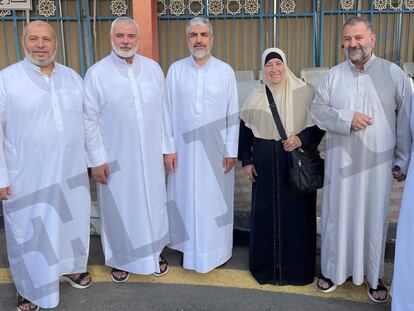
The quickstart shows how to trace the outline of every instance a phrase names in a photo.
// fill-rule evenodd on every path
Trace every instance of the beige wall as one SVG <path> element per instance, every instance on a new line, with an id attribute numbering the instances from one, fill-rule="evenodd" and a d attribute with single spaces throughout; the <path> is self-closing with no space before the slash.
<path id="1" fill-rule="evenodd" d="M 227 62 L 236 70 L 253 70 L 257 76 L 260 66 L 260 18 L 256 17 L 221 19 L 210 18 L 215 34 L 214 55 Z M 287 15 L 277 18 L 262 18 L 263 49 L 272 46 L 276 46 L 284 50 L 287 55 L 289 66 L 297 75 L 301 68 L 312 67 L 314 63 L 319 61 L 319 57 L 312 59 L 312 30 L 314 26 L 314 20 L 312 16 L 304 17 L 295 17 Z M 412 37 L 412 30 L 414 26 L 414 13 L 395 14 L 375 12 L 372 22 L 377 36 L 376 54 L 387 59 L 397 62 L 401 59 L 401 63 L 414 61 L 414 41 Z M 171 19 L 159 21 L 160 61 L 162 68 L 166 71 L 171 63 L 188 55 L 184 29 L 186 20 Z M 343 60 L 342 41 L 342 26 L 346 19 L 353 15 L 341 14 L 330 14 L 326 13 L 323 17 L 323 44 L 320 50 L 323 56 L 320 66 L 331 67 L 337 64 Z M 296 12 L 311 13 L 312 9 L 310 5 L 304 1 L 296 1 Z M 339 6 L 339 0 L 323 1 L 325 10 L 337 10 Z M 369 1 L 363 0 L 360 9 L 369 10 Z M 264 11 L 270 13 L 269 2 L 265 2 Z M 402 33 L 398 33 L 400 22 L 402 26 Z M 319 23 L 318 19 L 315 24 Z"/>
<path id="2" fill-rule="evenodd" d="M 86 23 L 82 21 L 81 26 L 82 35 L 81 39 L 83 47 L 83 51 L 81 53 L 78 32 L 78 20 L 58 22 L 52 20 L 50 23 L 55 29 L 59 43 L 58 46 L 57 61 L 63 63 L 63 56 L 62 49 L 65 48 L 66 60 L 66 64 L 79 72 L 81 71 L 81 56 L 84 60 L 85 69 L 87 69 L 87 41 L 85 37 L 85 29 Z M 97 19 L 96 22 L 91 21 L 90 25 L 92 33 L 93 59 L 91 64 L 107 55 L 111 50 L 108 34 L 109 34 L 111 21 Z M 8 64 L 12 64 L 17 61 L 16 52 L 13 21 L 0 21 L 0 69 L 3 68 Z M 63 6 L 63 16 L 76 16 L 76 0 L 68 0 L 66 5 Z M 97 1 L 98 6 L 97 11 L 97 16 L 110 16 L 111 14 L 107 1 Z M 18 21 L 17 26 L 19 39 L 18 41 L 21 51 L 21 57 L 24 56 L 22 47 L 20 43 L 20 37 L 23 31 L 24 21 Z M 6 37 L 7 44 L 8 58 L 6 62 L 4 54 L 6 47 L 4 43 Z M 90 16 L 93 17 L 93 1 L 89 1 L 90 5 Z M 20 11 L 16 13 L 23 17 L 25 13 Z M 32 10 L 31 14 L 38 14 Z M 87 20 L 83 17 L 83 21 Z"/>
<path id="3" fill-rule="evenodd" d="M 258 17 L 249 18 L 217 19 L 211 19 L 214 28 L 215 38 L 213 53 L 217 57 L 226 61 L 236 70 L 253 70 L 257 76 L 260 66 L 260 21 Z M 283 16 L 278 19 L 266 18 L 262 19 L 263 37 L 263 48 L 277 46 L 286 52 L 290 69 L 298 74 L 301 68 L 312 66 L 312 36 L 313 18 Z M 414 41 L 410 35 L 414 26 L 414 14 L 375 14 L 373 20 L 374 27 L 378 35 L 377 42 L 376 54 L 391 60 L 397 60 L 401 51 L 401 62 L 414 61 Z M 159 34 L 160 64 L 166 73 L 171 63 L 188 55 L 185 37 L 185 20 L 172 19 L 159 21 Z M 341 47 L 342 25 L 348 15 L 332 15 L 326 14 L 324 18 L 323 37 L 323 66 L 333 66 L 344 59 Z M 65 45 L 66 64 L 80 72 L 80 54 L 77 21 L 66 21 L 62 24 L 52 21 L 51 24 L 55 27 L 60 43 L 57 58 L 62 63 L 62 49 Z M 16 55 L 13 21 L 0 21 L 0 69 L 8 65 L 16 62 Z M 99 60 L 109 53 L 111 49 L 108 37 L 110 20 L 91 22 L 93 53 L 93 62 Z M 97 15 L 106 16 L 111 15 L 107 1 L 98 1 Z M 76 0 L 68 0 L 68 8 L 64 7 L 63 16 L 76 16 Z M 311 13 L 311 7 L 303 1 L 297 1 L 296 12 Z M 338 1 L 325 1 L 324 10 L 332 9 L 338 9 Z M 82 34 L 83 54 L 86 70 L 87 48 L 85 38 Z M 401 21 L 403 30 L 401 38 L 394 30 Z M 20 37 L 22 32 L 23 22 L 19 20 L 17 24 Z M 362 9 L 368 9 L 369 1 L 362 1 Z M 7 41 L 8 63 L 4 58 L 6 48 L 4 37 Z M 93 17 L 93 1 L 90 1 L 90 13 Z M 265 2 L 264 10 L 269 11 L 269 2 Z M 64 41 L 61 34 L 61 26 L 64 31 Z M 402 49 L 397 48 L 400 44 L 400 37 Z"/>

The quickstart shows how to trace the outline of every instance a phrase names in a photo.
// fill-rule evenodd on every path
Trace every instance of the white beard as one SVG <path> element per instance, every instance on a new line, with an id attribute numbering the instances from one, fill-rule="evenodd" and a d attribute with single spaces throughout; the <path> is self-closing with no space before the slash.
<path id="1" fill-rule="evenodd" d="M 47 59 L 42 61 L 34 59 L 31 54 L 26 48 L 27 47 L 23 46 L 25 55 L 29 62 L 37 66 L 42 67 L 48 66 L 50 64 L 55 60 L 56 54 L 56 48 L 50 55 Z"/>
<path id="2" fill-rule="evenodd" d="M 127 58 L 131 57 L 135 55 L 138 49 L 138 44 L 136 47 L 132 47 L 131 50 L 127 51 L 124 51 L 118 48 L 114 45 L 112 41 L 111 40 L 112 49 L 119 57 L 123 58 Z"/>

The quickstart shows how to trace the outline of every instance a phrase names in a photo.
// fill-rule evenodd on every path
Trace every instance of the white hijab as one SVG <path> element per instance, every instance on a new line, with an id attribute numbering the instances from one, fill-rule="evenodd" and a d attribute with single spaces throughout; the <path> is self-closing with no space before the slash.
<path id="1" fill-rule="evenodd" d="M 285 65 L 285 78 L 276 87 L 272 87 L 264 76 L 264 83 L 268 86 L 272 93 L 281 119 L 286 132 L 287 136 L 300 133 L 304 129 L 310 126 L 314 125 L 309 116 L 308 111 L 314 95 L 313 89 L 294 75 L 287 66 L 286 59 L 284 52 L 277 48 L 269 48 L 264 51 L 262 55 L 262 68 L 264 72 L 265 60 L 269 53 L 274 52 L 280 55 Z M 245 125 L 253 131 L 254 136 L 258 138 L 280 140 L 280 136 L 276 128 L 269 106 L 264 85 L 251 93 L 246 100 L 241 110 L 241 118 L 245 123 Z"/>

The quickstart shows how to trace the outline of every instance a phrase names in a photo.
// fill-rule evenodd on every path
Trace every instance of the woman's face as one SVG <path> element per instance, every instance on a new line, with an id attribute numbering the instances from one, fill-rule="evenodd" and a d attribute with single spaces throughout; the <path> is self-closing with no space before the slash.
<path id="1" fill-rule="evenodd" d="M 277 85 L 285 79 L 286 70 L 286 66 L 285 65 L 280 59 L 274 58 L 273 58 L 266 63 L 264 69 L 264 75 L 267 82 L 273 85 Z"/>

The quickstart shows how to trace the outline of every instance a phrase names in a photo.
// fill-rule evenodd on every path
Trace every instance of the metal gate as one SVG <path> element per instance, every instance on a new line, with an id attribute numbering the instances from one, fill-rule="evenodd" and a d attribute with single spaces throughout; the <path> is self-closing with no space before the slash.
<path id="1" fill-rule="evenodd" d="M 185 20 L 197 16 L 208 17 L 212 23 L 215 34 L 213 54 L 229 63 L 236 70 L 253 70 L 256 74 L 260 69 L 260 56 L 264 49 L 273 46 L 279 47 L 286 52 L 290 68 L 297 74 L 302 67 L 330 67 L 342 61 L 343 55 L 341 45 L 342 37 L 342 25 L 349 16 L 360 15 L 369 18 L 372 22 L 378 38 L 375 53 L 380 56 L 400 64 L 414 60 L 414 40 L 412 39 L 414 11 L 414 0 L 408 0 L 158 0 L 159 30 L 161 64 L 165 70 L 174 61 L 187 55 L 187 47 L 184 28 Z"/>
<path id="2" fill-rule="evenodd" d="M 0 69 L 18 61 L 24 57 L 20 38 L 26 20 L 46 20 L 55 28 L 58 41 L 57 61 L 77 70 L 83 77 L 88 68 L 95 62 L 109 53 L 111 49 L 108 35 L 111 21 L 120 15 L 131 15 L 130 11 L 131 5 L 130 1 L 99 0 L 33 0 L 33 11 L 0 11 L 1 18 L 0 25 Z"/>

